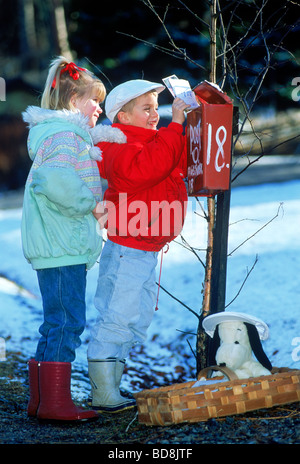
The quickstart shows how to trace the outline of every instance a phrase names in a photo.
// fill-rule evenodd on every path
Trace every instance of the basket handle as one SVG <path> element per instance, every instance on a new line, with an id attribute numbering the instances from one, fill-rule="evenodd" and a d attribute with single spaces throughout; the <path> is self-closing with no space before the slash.
<path id="1" fill-rule="evenodd" d="M 233 370 L 225 366 L 220 366 L 216 365 L 214 366 L 210 366 L 205 368 L 200 371 L 197 377 L 197 380 L 204 376 L 206 378 L 211 378 L 212 373 L 213 371 L 217 371 L 221 372 L 230 380 L 234 380 L 238 379 L 238 377 Z"/>

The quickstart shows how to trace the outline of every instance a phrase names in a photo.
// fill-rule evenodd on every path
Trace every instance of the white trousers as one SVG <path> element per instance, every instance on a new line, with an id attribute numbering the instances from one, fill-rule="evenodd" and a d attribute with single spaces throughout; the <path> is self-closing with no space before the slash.
<path id="1" fill-rule="evenodd" d="M 148 252 L 119 245 L 107 240 L 104 246 L 100 259 L 98 283 L 95 298 L 95 305 L 99 312 L 97 320 L 91 331 L 91 338 L 88 348 L 88 360 L 104 359 L 109 357 L 120 358 L 126 358 L 134 344 L 143 342 L 146 338 L 146 332 L 152 320 L 156 295 L 156 278 L 157 252 Z"/>

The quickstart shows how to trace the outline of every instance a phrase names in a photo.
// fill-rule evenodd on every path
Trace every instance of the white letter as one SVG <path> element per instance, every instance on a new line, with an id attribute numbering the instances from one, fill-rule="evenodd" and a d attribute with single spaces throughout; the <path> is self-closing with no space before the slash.
<path id="1" fill-rule="evenodd" d="M 133 213 L 139 210 L 139 213 L 134 216 L 129 220 L 128 227 L 128 232 L 130 236 L 135 237 L 139 235 L 144 236 L 148 236 L 148 209 L 146 203 L 142 201 L 137 200 L 132 202 L 129 206 L 128 213 Z M 139 229 L 137 224 L 139 223 Z"/>
<path id="2" fill-rule="evenodd" d="M 293 346 L 299 344 L 294 350 L 293 348 L 292 355 L 292 360 L 295 361 L 300 361 L 300 337 L 295 337 L 294 339 L 293 337 L 292 344 Z"/>
<path id="3" fill-rule="evenodd" d="M 5 78 L 0 77 L 0 101 L 6 101 L 6 83 L 4 79 Z"/>
<path id="4" fill-rule="evenodd" d="M 300 95 L 298 93 L 300 90 L 300 77 L 294 77 L 292 81 L 292 85 L 293 85 L 297 86 L 295 85 L 299 84 L 292 92 L 292 97 L 293 101 L 297 101 L 296 102 L 300 100 Z"/>

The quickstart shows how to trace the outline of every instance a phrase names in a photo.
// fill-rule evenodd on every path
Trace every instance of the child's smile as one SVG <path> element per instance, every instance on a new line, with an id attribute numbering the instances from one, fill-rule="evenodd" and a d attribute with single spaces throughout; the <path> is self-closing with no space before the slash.
<path id="1" fill-rule="evenodd" d="M 157 94 L 155 93 L 149 93 L 141 95 L 137 98 L 134 106 L 132 111 L 123 113 L 124 118 L 122 121 L 123 124 L 127 124 L 148 129 L 156 130 L 157 125 L 159 121 L 159 115 L 157 109 L 158 109 Z"/>

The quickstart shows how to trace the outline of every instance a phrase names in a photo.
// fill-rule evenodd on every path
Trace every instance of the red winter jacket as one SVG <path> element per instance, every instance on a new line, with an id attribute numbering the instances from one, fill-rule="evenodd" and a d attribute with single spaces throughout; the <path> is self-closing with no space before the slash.
<path id="1" fill-rule="evenodd" d="M 123 144 L 104 142 L 98 144 L 103 154 L 103 159 L 98 164 L 101 177 L 107 179 L 108 187 L 104 196 L 105 204 L 108 210 L 108 219 L 107 230 L 109 239 L 114 242 L 129 247 L 149 251 L 160 251 L 164 245 L 174 239 L 181 231 L 186 213 L 187 199 L 186 187 L 183 179 L 186 175 L 186 159 L 185 138 L 182 134 L 182 125 L 171 122 L 167 128 L 161 128 L 157 131 L 129 125 L 113 124 L 113 127 L 117 127 L 127 136 L 127 143 Z"/>

